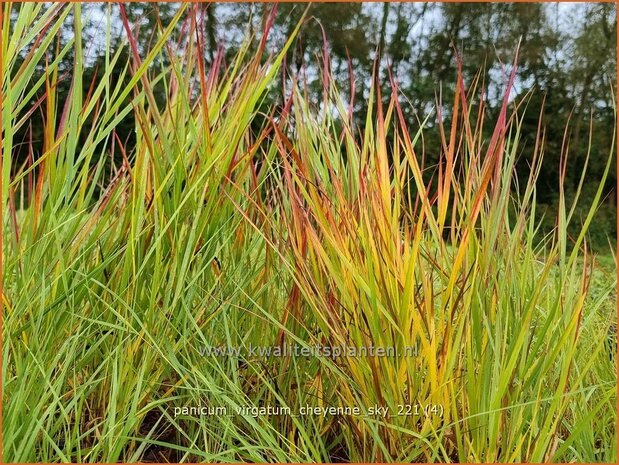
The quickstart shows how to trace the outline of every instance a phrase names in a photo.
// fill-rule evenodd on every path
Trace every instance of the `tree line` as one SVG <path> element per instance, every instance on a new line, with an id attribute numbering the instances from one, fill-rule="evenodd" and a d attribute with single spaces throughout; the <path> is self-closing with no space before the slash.
<path id="1" fill-rule="evenodd" d="M 456 82 L 456 54 L 460 56 L 465 83 L 472 83 L 477 75 L 483 80 L 488 117 L 497 114 L 505 81 L 504 67 L 509 68 L 518 47 L 516 99 L 530 93 L 521 136 L 525 148 L 517 166 L 519 175 L 526 178 L 541 111 L 545 135 L 544 161 L 538 185 L 538 201 L 547 206 L 548 218 L 552 218 L 558 195 L 560 159 L 567 129 L 570 153 L 566 176 L 568 200 L 576 192 L 587 154 L 591 154 L 587 182 L 583 188 L 584 203 L 593 196 L 611 150 L 612 137 L 615 130 L 614 101 L 616 66 L 616 6 L 612 3 L 560 4 L 518 3 L 322 3 L 314 4 L 286 3 L 278 5 L 268 41 L 271 50 L 282 44 L 305 14 L 305 20 L 286 61 L 286 72 L 290 75 L 302 73 L 318 103 L 322 87 L 319 70 L 324 51 L 328 51 L 331 72 L 342 90 L 354 95 L 354 113 L 362 124 L 367 105 L 368 90 L 374 80 L 380 84 L 385 101 L 391 93 L 390 79 L 396 79 L 400 91 L 411 104 L 405 105 L 407 122 L 414 128 L 424 116 L 435 111 L 438 96 L 447 104 L 452 100 Z M 228 57 L 232 57 L 246 36 L 260 37 L 273 6 L 269 3 L 210 3 L 196 5 L 203 30 L 205 63 L 213 62 L 219 49 Z M 84 4 L 84 35 L 89 46 L 84 75 L 85 82 L 96 80 L 105 65 L 104 35 L 107 9 L 111 14 L 112 48 L 118 48 L 126 39 L 116 4 Z M 127 14 L 142 47 L 146 50 L 150 42 L 177 11 L 179 4 L 132 2 L 126 4 Z M 606 199 L 592 232 L 593 242 L 601 248 L 616 236 L 616 174 L 614 169 L 605 186 Z M 41 155 L 42 111 L 32 113 L 28 124 L 19 130 L 14 170 Z M 438 163 L 441 147 L 438 131 L 428 131 L 424 146 L 428 166 Z M 67 57 L 58 91 L 60 104 L 71 85 L 72 57 Z M 119 129 L 119 137 L 130 149 L 134 134 L 134 121 L 128 116 Z M 73 33 L 70 17 L 66 29 L 60 36 L 58 46 L 49 51 L 50 59 Z M 269 105 L 276 105 L 281 99 L 281 88 L 271 90 Z M 111 79 L 127 79 L 120 66 Z M 43 64 L 34 74 L 45 73 Z M 432 126 L 437 117 L 431 117 L 428 124 Z M 32 105 L 41 97 L 33 96 Z"/>

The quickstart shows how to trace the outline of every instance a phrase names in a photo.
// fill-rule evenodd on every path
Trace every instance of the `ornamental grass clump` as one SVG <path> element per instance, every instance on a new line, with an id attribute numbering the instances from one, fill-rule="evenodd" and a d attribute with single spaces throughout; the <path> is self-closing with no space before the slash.
<path id="1" fill-rule="evenodd" d="M 339 427 L 354 460 L 513 462 L 554 460 L 574 440 L 574 427 L 586 412 L 605 410 L 614 418 L 614 377 L 604 355 L 604 335 L 593 336 L 594 313 L 608 294 L 592 299 L 588 294 L 594 259 L 587 251 L 586 232 L 602 194 L 602 184 L 578 237 L 568 239 L 565 232 L 576 205 L 565 206 L 563 191 L 567 151 L 562 156 L 559 215 L 554 233 L 537 242 L 536 184 L 543 157 L 543 131 L 541 126 L 531 153 L 527 184 L 519 187 L 515 164 L 522 152 L 520 127 L 528 98 L 510 100 L 516 69 L 515 62 L 504 90 L 503 104 L 495 121 L 488 121 L 481 98 L 476 101 L 477 82 L 467 89 L 458 70 L 449 127 L 437 112 L 442 154 L 437 167 L 423 166 L 422 141 L 428 117 L 413 134 L 405 120 L 396 81 L 391 82 L 391 97 L 384 104 L 377 86 L 370 91 L 368 112 L 363 127 L 356 125 L 326 67 L 325 102 L 313 107 L 300 86 L 293 86 L 287 111 L 276 125 L 275 140 L 281 159 L 281 221 L 287 226 L 281 240 L 285 242 L 294 279 L 286 312 L 295 317 L 291 327 L 317 328 L 316 342 L 336 346 L 395 347 L 395 356 L 342 358 L 339 363 L 351 380 L 328 379 L 327 397 L 343 404 L 386 405 L 391 413 L 389 418 L 354 418 Z M 600 362 L 610 369 L 601 386 L 595 365 Z M 575 419 L 574 404 L 588 405 Z M 490 138 L 484 137 L 486 126 L 493 124 Z M 608 161 L 604 179 L 612 165 Z"/>
<path id="2" fill-rule="evenodd" d="M 146 46 L 120 5 L 120 20 L 126 40 L 114 49 L 110 9 L 105 17 L 105 59 L 91 83 L 84 80 L 83 18 L 80 4 L 2 4 L 2 94 L 3 462 L 299 462 L 362 461 L 435 462 L 616 461 L 616 370 L 607 336 L 615 314 L 608 312 L 616 281 L 592 284 L 597 258 L 587 248 L 587 232 L 599 203 L 611 160 L 578 237 L 565 233 L 576 218 L 561 189 L 555 231 L 539 240 L 536 189 L 545 146 L 542 121 L 533 145 L 523 145 L 521 127 L 529 96 L 514 97 L 515 64 L 507 77 L 500 114 L 488 117 L 479 82 L 466 83 L 457 65 L 453 100 L 425 116 L 414 129 L 406 120 L 403 96 L 395 79 L 369 90 L 367 113 L 358 121 L 330 73 L 328 54 L 322 62 L 323 99 L 313 102 L 300 76 L 290 75 L 284 63 L 301 23 L 273 54 L 266 39 L 276 15 L 265 18 L 262 36 L 248 39 L 231 59 L 220 49 L 209 63 L 204 57 L 203 19 L 196 6 L 184 5 Z M 43 118 L 42 150 L 17 167 L 11 158 L 24 141 L 17 139 L 35 113 Z M 426 163 L 424 134 L 437 133 L 439 164 Z M 517 159 L 529 153 L 530 171 L 516 174 Z M 58 37 L 69 24 L 75 33 L 60 48 Z M 131 140 L 119 136 L 129 120 L 135 129 Z M 559 183 L 563 186 L 568 148 L 562 153 Z M 282 356 L 264 355 L 255 348 L 281 348 Z M 303 348 L 302 357 L 286 352 L 285 347 Z"/>

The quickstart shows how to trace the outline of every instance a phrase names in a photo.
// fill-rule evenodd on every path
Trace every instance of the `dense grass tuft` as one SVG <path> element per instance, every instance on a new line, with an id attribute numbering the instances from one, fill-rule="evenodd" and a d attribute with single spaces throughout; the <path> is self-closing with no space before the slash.
<path id="1" fill-rule="evenodd" d="M 455 70 L 455 99 L 413 131 L 405 122 L 396 81 L 387 100 L 373 87 L 364 125 L 357 125 L 324 60 L 322 102 L 310 102 L 301 80 L 288 78 L 280 107 L 265 106 L 265 96 L 277 79 L 296 30 L 277 54 L 267 54 L 265 41 L 247 43 L 229 63 L 221 50 L 211 64 L 204 63 L 199 20 L 191 6 L 183 7 L 147 50 L 141 49 L 121 6 L 127 43 L 110 55 L 94 83 L 82 82 L 81 5 L 3 4 L 2 67 L 3 201 L 3 462 L 95 462 L 176 461 L 327 462 L 332 461 L 465 462 L 616 461 L 615 258 L 592 255 L 587 246 L 588 229 L 599 204 L 610 161 L 591 207 L 575 236 L 565 232 L 573 229 L 578 196 L 569 205 L 561 193 L 553 232 L 539 240 L 536 189 L 538 169 L 544 161 L 542 125 L 533 147 L 522 147 L 520 127 L 529 97 L 510 98 L 517 67 L 508 75 L 501 112 L 492 122 L 485 113 L 478 82 L 466 83 Z M 28 111 L 44 113 L 44 148 L 39 157 L 11 172 L 14 135 L 28 121 Z M 260 356 L 250 347 L 318 347 L 393 348 L 395 356 Z M 425 166 L 423 133 L 438 130 L 442 141 L 440 165 Z M 62 59 L 74 56 L 69 98 L 60 106 L 58 89 Z M 45 55 L 70 17 L 76 34 L 51 62 Z M 359 414 L 297 415 L 305 407 L 359 407 Z M 128 146 L 115 132 L 127 116 L 136 119 L 135 146 Z M 519 186 L 514 166 L 525 151 L 532 161 L 527 183 Z M 239 407 L 290 408 L 292 415 L 237 414 Z M 180 409 L 199 406 L 224 409 L 217 414 L 193 415 Z M 207 348 L 241 348 L 228 356 L 208 355 Z M 45 66 L 45 78 L 35 83 L 29 77 L 34 66 Z M 373 406 L 387 407 L 390 415 L 372 415 Z M 154 88 L 165 90 L 165 102 L 156 102 Z M 487 126 L 493 126 L 491 139 L 482 137 Z M 273 17 L 265 19 L 265 38 Z M 173 36 L 177 23 L 184 34 Z M 128 79 L 111 80 L 112 72 Z M 24 107 L 37 95 L 33 108 Z"/>

